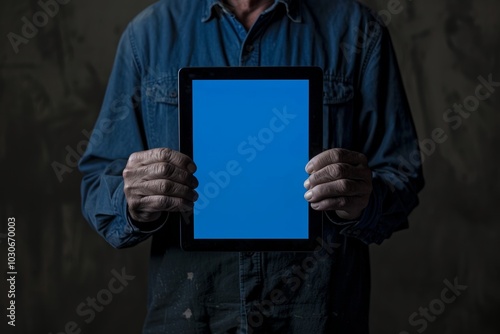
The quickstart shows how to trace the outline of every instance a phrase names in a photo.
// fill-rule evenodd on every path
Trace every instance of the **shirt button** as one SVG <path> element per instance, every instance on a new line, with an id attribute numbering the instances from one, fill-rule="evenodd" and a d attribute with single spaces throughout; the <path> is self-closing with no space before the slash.
<path id="1" fill-rule="evenodd" d="M 245 48 L 248 53 L 249 51 L 249 53 L 253 51 L 254 50 L 254 46 L 252 45 L 247 45 Z"/>

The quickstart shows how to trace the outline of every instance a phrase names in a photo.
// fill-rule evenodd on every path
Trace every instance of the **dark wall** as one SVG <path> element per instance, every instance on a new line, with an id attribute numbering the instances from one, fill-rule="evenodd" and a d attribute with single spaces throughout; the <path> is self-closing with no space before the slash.
<path id="1" fill-rule="evenodd" d="M 0 150 L 2 185 L 0 212 L 0 234 L 7 232 L 7 217 L 16 217 L 17 249 L 17 321 L 15 330 L 8 328 L 6 333 L 60 333 L 67 326 L 78 326 L 85 333 L 138 333 L 145 313 L 148 243 L 129 250 L 114 250 L 92 231 L 80 215 L 79 176 L 75 165 L 99 110 L 119 37 L 129 20 L 152 1 L 68 1 L 57 10 L 37 32 L 27 31 L 33 35 L 22 43 L 16 53 L 8 38 L 10 32 L 22 35 L 23 16 L 30 20 L 41 9 L 36 0 L 3 0 L 0 5 Z M 393 8 L 388 0 L 366 1 L 383 14 L 390 29 L 420 138 L 423 142 L 427 185 L 421 196 L 421 204 L 411 216 L 411 228 L 395 235 L 381 246 L 372 246 L 373 291 L 372 296 L 372 333 L 414 333 L 424 330 L 424 317 L 418 314 L 420 308 L 431 308 L 425 333 L 500 333 L 496 317 L 500 303 L 499 221 L 497 215 L 500 175 L 498 164 L 500 87 L 466 115 L 446 124 L 443 118 L 455 103 L 473 103 L 479 76 L 500 81 L 499 4 L 496 0 L 468 1 L 445 0 L 425 1 L 401 0 L 400 7 Z M 112 295 L 109 304 L 92 319 L 85 306 L 85 317 L 78 314 L 77 307 L 100 294 L 105 297 L 108 284 L 116 273 L 123 270 L 133 277 L 122 292 Z M 440 303 L 442 289 L 455 283 L 468 286 L 450 303 Z M 5 310 L 7 300 L 5 280 L 0 281 L 0 309 Z M 6 240 L 0 236 L 1 269 L 6 265 Z M 431 139 L 440 128 L 445 133 L 437 143 Z M 417 325 L 413 327 L 408 318 L 415 312 Z M 4 334 L 5 318 L 2 311 L 0 330 Z M 58 176 L 54 169 L 63 165 L 67 168 Z"/>

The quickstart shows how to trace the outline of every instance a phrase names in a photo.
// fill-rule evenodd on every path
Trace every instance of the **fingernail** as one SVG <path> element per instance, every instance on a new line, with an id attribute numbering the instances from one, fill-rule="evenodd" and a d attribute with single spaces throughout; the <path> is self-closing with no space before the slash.
<path id="1" fill-rule="evenodd" d="M 193 163 L 189 163 L 189 166 L 188 164 L 187 168 L 190 173 L 192 173 L 196 172 L 197 168 L 196 167 Z"/>
<path id="2" fill-rule="evenodd" d="M 305 168 L 306 172 L 310 174 L 312 173 L 314 169 L 313 167 L 313 163 L 311 162 L 309 162 L 306 166 Z"/>
<path id="3" fill-rule="evenodd" d="M 304 183 L 304 187 L 307 189 L 309 189 L 310 185 L 310 182 L 308 178 Z"/>
<path id="4" fill-rule="evenodd" d="M 312 191 L 309 191 L 305 193 L 304 198 L 307 200 L 311 200 L 313 196 Z"/>

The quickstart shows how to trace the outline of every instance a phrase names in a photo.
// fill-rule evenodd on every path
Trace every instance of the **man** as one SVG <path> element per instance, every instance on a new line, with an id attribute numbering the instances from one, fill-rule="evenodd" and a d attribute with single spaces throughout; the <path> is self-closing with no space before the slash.
<path id="1" fill-rule="evenodd" d="M 423 185 L 416 135 L 388 33 L 366 8 L 352 0 L 232 0 L 164 0 L 149 7 L 130 23 L 121 39 L 105 99 L 89 146 L 79 165 L 84 177 L 82 185 L 83 211 L 90 224 L 113 246 L 119 248 L 133 246 L 152 236 L 148 312 L 143 333 L 368 333 L 369 277 L 368 244 L 381 242 L 397 230 L 407 227 L 407 216 L 417 204 L 417 193 Z M 305 183 L 305 198 L 314 209 L 324 212 L 323 239 L 314 253 L 195 253 L 182 252 L 179 245 L 179 212 L 192 207 L 197 198 L 196 162 L 178 152 L 177 70 L 187 66 L 320 66 L 324 71 L 324 152 L 311 160 L 305 167 L 310 176 Z M 268 189 L 262 197 L 262 201 L 272 201 L 274 189 Z M 411 154 L 413 164 L 406 162 Z"/>

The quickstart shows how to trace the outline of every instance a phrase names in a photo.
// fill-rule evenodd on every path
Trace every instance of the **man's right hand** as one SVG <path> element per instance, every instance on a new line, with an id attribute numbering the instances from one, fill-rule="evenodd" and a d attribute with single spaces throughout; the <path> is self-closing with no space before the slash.
<path id="1" fill-rule="evenodd" d="M 130 156 L 123 172 L 124 182 L 124 190 L 128 205 L 128 210 L 132 219 L 139 222 L 151 222 L 157 220 L 161 217 L 162 212 L 175 212 L 191 210 L 198 196 L 194 189 L 199 185 L 193 174 L 196 170 L 196 165 L 189 157 L 179 152 L 166 148 L 160 148 L 134 153 Z"/>

